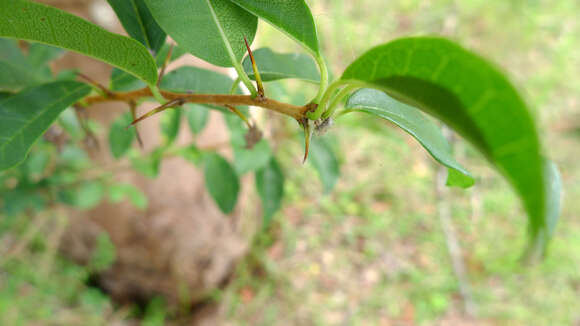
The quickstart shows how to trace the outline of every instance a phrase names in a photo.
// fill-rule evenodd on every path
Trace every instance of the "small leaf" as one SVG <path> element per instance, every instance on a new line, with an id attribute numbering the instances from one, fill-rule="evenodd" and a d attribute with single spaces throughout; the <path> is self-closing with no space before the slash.
<path id="1" fill-rule="evenodd" d="M 82 83 L 67 81 L 62 81 L 43 85 L 28 89 L 20 93 L 0 101 L 0 170 L 4 170 L 24 160 L 29 149 L 39 136 L 40 137 L 64 109 L 90 93 L 90 87 Z"/>
<path id="2" fill-rule="evenodd" d="M 263 226 L 268 227 L 274 214 L 280 209 L 282 200 L 284 195 L 284 175 L 278 163 L 273 156 L 266 166 L 256 172 L 255 176 L 256 188 L 262 200 L 262 205 L 264 213 Z"/>
<path id="3" fill-rule="evenodd" d="M 232 78 L 217 72 L 191 66 L 183 66 L 179 68 L 171 71 L 163 78 L 160 87 L 162 89 L 177 92 L 212 93 L 228 94 L 233 82 Z"/>
<path id="4" fill-rule="evenodd" d="M 339 162 L 332 147 L 329 143 L 328 140 L 323 137 L 312 137 L 310 147 L 310 152 L 308 160 L 319 174 L 323 187 L 325 193 L 329 193 L 334 187 L 340 175 L 339 166 Z"/>
<path id="5" fill-rule="evenodd" d="M 219 66 L 228 67 L 233 66 L 234 62 L 240 62 L 246 51 L 243 38 L 246 37 L 250 43 L 254 38 L 257 27 L 257 18 L 228 0 L 145 0 L 155 19 L 163 29 L 169 35 L 182 47 L 194 55 L 208 62 Z"/>
<path id="6" fill-rule="evenodd" d="M 130 156 L 131 163 L 133 168 L 145 176 L 149 178 L 154 178 L 159 175 L 160 169 L 163 153 L 163 147 L 159 147 L 148 154 L 144 156 L 138 153 Z"/>
<path id="7" fill-rule="evenodd" d="M 164 43 L 166 35 L 156 22 L 145 4 L 144 0 L 107 0 L 115 12 L 124 28 L 131 37 L 137 40 L 149 49 L 154 53 L 157 53 Z"/>
<path id="8" fill-rule="evenodd" d="M 239 189 L 239 181 L 234 169 L 232 167 L 226 160 L 217 154 L 213 153 L 208 153 L 204 155 L 204 171 L 206 187 L 209 193 L 223 213 L 230 213 L 236 205 Z"/>
<path id="9" fill-rule="evenodd" d="M 194 145 L 190 145 L 190 146 L 183 148 L 179 150 L 178 154 L 187 161 L 195 165 L 202 163 L 203 155 L 203 153 Z"/>
<path id="10" fill-rule="evenodd" d="M 261 48 L 253 52 L 261 77 L 264 82 L 290 78 L 300 79 L 315 83 L 320 83 L 320 74 L 316 65 L 312 57 L 301 53 L 286 53 L 288 54 L 277 53 L 268 48 Z M 243 62 L 243 67 L 245 71 L 251 79 L 255 79 L 250 58 L 246 56 Z"/>
<path id="11" fill-rule="evenodd" d="M 103 232 L 97 236 L 94 250 L 92 251 L 89 263 L 88 265 L 96 272 L 106 271 L 105 270 L 112 266 L 116 259 L 116 248 L 114 244 L 107 233 Z"/>
<path id="12" fill-rule="evenodd" d="M 135 133 L 132 129 L 126 127 L 132 122 L 132 118 L 130 113 L 125 113 L 116 119 L 111 125 L 109 132 L 109 146 L 112 154 L 115 159 L 119 159 L 125 155 L 130 148 L 135 138 Z"/>
<path id="13" fill-rule="evenodd" d="M 48 80 L 45 76 L 41 75 L 36 67 L 30 64 L 29 60 L 24 55 L 18 46 L 16 41 L 11 39 L 6 39 L 0 38 L 0 91 L 18 91 L 24 88 L 37 85 Z"/>
<path id="14" fill-rule="evenodd" d="M 196 104 L 185 104 L 183 109 L 186 115 L 188 123 L 190 129 L 193 134 L 199 134 L 205 127 L 208 121 L 209 117 L 209 112 L 206 107 Z"/>
<path id="15" fill-rule="evenodd" d="M 473 144 L 494 164 L 513 186 L 522 199 L 525 208 L 528 214 L 532 239 L 536 239 L 542 230 L 547 227 L 545 184 L 543 166 L 538 135 L 533 119 L 526 105 L 515 89 L 499 70 L 480 57 L 447 40 L 438 38 L 417 37 L 400 39 L 374 48 L 361 56 L 346 69 L 341 78 L 346 81 L 363 82 L 381 89 L 397 99 L 430 113 L 444 122 Z"/>
<path id="16" fill-rule="evenodd" d="M 447 184 L 451 186 L 469 187 L 474 184 L 474 180 L 470 174 L 458 163 L 454 159 L 451 151 L 451 147 L 441 132 L 440 128 L 434 123 L 422 114 L 418 109 L 395 100 L 383 92 L 373 89 L 360 89 L 349 98 L 345 106 L 347 110 L 367 113 L 385 119 L 394 123 L 415 138 L 429 153 L 436 160 L 450 169 L 447 180 Z"/>
<path id="17" fill-rule="evenodd" d="M 7 37 L 43 43 L 70 50 L 92 57 L 120 68 L 140 78 L 150 84 L 154 84 L 157 80 L 157 68 L 153 59 L 145 47 L 135 40 L 109 32 L 91 23 L 76 16 L 55 8 L 27 0 L 0 1 L 0 11 L 2 15 L 0 22 L 0 37 Z"/>
<path id="18" fill-rule="evenodd" d="M 36 67 L 47 65 L 50 62 L 62 56 L 64 53 L 63 49 L 39 43 L 30 43 L 28 49 L 28 55 L 27 60 L 31 66 Z"/>
<path id="19" fill-rule="evenodd" d="M 180 125 L 181 119 L 181 113 L 182 111 L 179 107 L 174 109 L 170 109 L 165 111 L 161 116 L 160 120 L 161 126 L 161 130 L 164 137 L 164 144 L 171 144 L 176 138 L 179 132 Z"/>
<path id="20" fill-rule="evenodd" d="M 118 203 L 123 200 L 128 199 L 136 207 L 143 210 L 147 207 L 148 200 L 146 196 L 137 188 L 134 185 L 126 183 L 120 183 L 111 185 L 108 190 L 108 194 L 110 199 L 113 203 Z"/>
<path id="21" fill-rule="evenodd" d="M 255 15 L 263 19 L 316 54 L 319 53 L 319 48 L 315 23 L 311 12 L 304 0 L 295 0 L 291 1 L 285 0 L 230 0 L 232 1 Z"/>
<path id="22" fill-rule="evenodd" d="M 60 201 L 66 204 L 76 207 L 80 209 L 89 209 L 93 208 L 100 203 L 103 197 L 104 193 L 104 188 L 102 184 L 98 182 L 85 182 L 78 186 L 73 189 L 69 189 L 63 190 L 58 193 L 58 197 Z"/>
<path id="23" fill-rule="evenodd" d="M 72 140 L 77 141 L 82 140 L 85 135 L 85 132 L 82 127 L 80 122 L 77 117 L 77 115 L 74 108 L 68 108 L 61 113 L 58 119 L 60 125 L 68 134 Z"/>
<path id="24" fill-rule="evenodd" d="M 143 88 L 146 86 L 146 83 L 130 74 L 122 70 L 117 68 L 113 68 L 111 73 L 110 84 L 110 90 L 117 92 L 122 92 L 131 91 Z"/>
<path id="25" fill-rule="evenodd" d="M 227 76 L 213 71 L 191 66 L 184 66 L 169 72 L 163 79 L 160 86 L 161 89 L 176 92 L 186 93 L 189 92 L 195 93 L 224 94 L 228 94 L 233 83 L 233 80 Z M 220 106 L 208 105 L 203 105 L 205 106 L 226 113 L 231 114 L 230 111 Z"/>
<path id="26" fill-rule="evenodd" d="M 269 144 L 266 140 L 262 139 L 251 149 L 247 149 L 243 147 L 233 146 L 235 160 L 234 161 L 234 166 L 236 171 L 240 176 L 248 172 L 255 171 L 262 168 L 267 165 L 270 160 L 271 160 L 272 154 Z"/>
<path id="27" fill-rule="evenodd" d="M 2 199 L 2 213 L 6 216 L 14 216 L 23 213 L 27 210 L 40 211 L 46 208 L 47 200 L 32 188 L 19 186 L 16 188 L 6 192 L 3 188 Z"/>
<path id="28" fill-rule="evenodd" d="M 169 62 L 172 62 L 177 59 L 181 57 L 187 53 L 187 51 L 178 45 L 172 44 L 168 42 L 166 42 L 159 51 L 156 56 L 156 62 L 157 66 L 162 67 L 165 62 L 170 49 L 173 45 L 173 48 Z"/>

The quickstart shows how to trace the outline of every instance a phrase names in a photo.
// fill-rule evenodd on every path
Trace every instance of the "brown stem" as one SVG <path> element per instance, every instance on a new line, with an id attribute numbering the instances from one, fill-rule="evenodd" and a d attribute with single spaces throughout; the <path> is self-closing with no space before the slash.
<path id="1" fill-rule="evenodd" d="M 305 114 L 311 108 L 308 106 L 298 106 L 287 103 L 280 102 L 269 98 L 254 98 L 250 95 L 236 95 L 214 94 L 196 94 L 178 93 L 166 91 L 161 91 L 162 96 L 170 101 L 180 99 L 185 103 L 210 104 L 220 106 L 230 105 L 235 106 L 244 105 L 248 105 L 260 107 L 274 111 L 294 118 L 298 120 L 305 118 Z M 114 92 L 109 96 L 91 96 L 84 99 L 83 104 L 87 106 L 98 103 L 113 101 L 118 101 L 127 102 L 145 97 L 151 97 L 152 94 L 149 88 L 145 88 L 128 92 Z"/>

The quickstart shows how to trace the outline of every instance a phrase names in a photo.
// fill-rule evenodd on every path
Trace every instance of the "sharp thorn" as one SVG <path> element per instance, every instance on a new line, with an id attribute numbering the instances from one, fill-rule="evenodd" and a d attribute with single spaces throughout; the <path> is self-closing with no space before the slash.
<path id="1" fill-rule="evenodd" d="M 244 40 L 252 65 L 257 86 L 258 95 L 262 98 L 265 96 L 263 84 L 261 78 L 253 53 L 247 40 L 245 36 L 244 35 Z"/>

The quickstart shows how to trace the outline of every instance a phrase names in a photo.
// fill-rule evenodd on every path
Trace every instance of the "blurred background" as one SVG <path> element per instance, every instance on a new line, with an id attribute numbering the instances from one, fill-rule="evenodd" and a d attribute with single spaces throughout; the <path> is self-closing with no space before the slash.
<path id="1" fill-rule="evenodd" d="M 171 305 L 171 296 L 157 287 L 138 283 L 155 282 L 146 276 L 132 278 L 131 286 L 146 288 L 139 296 L 123 296 L 124 291 L 114 292 L 115 284 L 102 285 L 108 270 L 116 274 L 131 273 L 114 262 L 133 242 L 112 233 L 116 221 L 102 222 L 81 265 L 72 249 L 82 246 L 73 240 L 63 249 L 63 233 L 82 213 L 47 208 L 17 217 L 2 216 L 0 220 L 0 325 L 412 325 L 580 325 L 580 201 L 580 167 L 578 163 L 580 140 L 580 4 L 575 0 L 446 1 L 408 0 L 310 0 L 325 54 L 335 76 L 368 48 L 404 35 L 441 35 L 452 39 L 490 59 L 505 70 L 535 112 L 546 153 L 561 167 L 565 195 L 563 212 L 546 259 L 536 266 L 522 265 L 519 260 L 526 243 L 526 216 L 515 193 L 472 147 L 459 139 L 454 144 L 457 159 L 479 179 L 474 187 L 467 190 L 447 189 L 441 186 L 439 168 L 418 143 L 398 129 L 365 116 L 345 115 L 326 136 L 339 155 L 341 176 L 333 192 L 326 193 L 309 164 L 301 166 L 302 143 L 295 139 L 279 139 L 273 145 L 286 173 L 286 195 L 282 210 L 275 215 L 272 227 L 264 232 L 241 232 L 224 247 L 212 246 L 213 254 L 231 257 L 222 269 L 210 269 L 204 279 L 217 278 L 200 295 L 194 307 Z M 83 16 L 118 32 L 119 24 L 105 1 L 44 1 Z M 282 53 L 301 50 L 277 31 L 261 22 L 253 47 L 269 46 Z M 281 99 L 302 104 L 314 93 L 310 86 L 291 81 L 265 85 Z M 155 191 L 144 191 L 149 198 L 148 215 L 154 208 L 174 217 L 200 208 L 183 207 L 177 202 L 154 203 Z M 243 221 L 256 214 L 256 195 L 245 191 L 236 216 Z M 107 72 L 97 77 L 106 82 L 109 70 L 91 60 L 82 63 L 85 74 Z M 173 189 L 176 176 L 164 169 L 155 185 L 156 189 Z M 267 128 L 297 128 L 293 122 L 269 116 Z M 78 57 L 68 56 L 57 63 L 63 66 L 79 66 Z M 204 227 L 195 227 L 182 237 L 198 238 Z M 100 207 L 88 214 L 94 221 L 107 214 Z M 165 219 L 164 232 L 168 233 L 177 218 Z M 207 138 L 219 133 L 220 125 L 215 125 Z M 170 293 L 181 298 L 188 294 Z M 111 118 L 95 117 L 106 122 Z M 208 208 L 207 214 L 218 214 Z"/>

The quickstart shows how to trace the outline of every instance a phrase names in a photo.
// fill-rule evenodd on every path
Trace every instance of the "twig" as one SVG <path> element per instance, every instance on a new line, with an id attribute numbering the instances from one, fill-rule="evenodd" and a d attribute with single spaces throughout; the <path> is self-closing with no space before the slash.
<path id="1" fill-rule="evenodd" d="M 463 299 L 464 306 L 464 310 L 468 316 L 475 317 L 477 313 L 477 306 L 473 299 L 472 291 L 465 266 L 463 261 L 461 248 L 459 243 L 451 217 L 451 210 L 447 195 L 446 182 L 447 172 L 445 167 L 439 166 L 436 176 L 435 188 L 438 208 L 438 217 L 445 236 L 448 252 L 451 259 L 454 273 L 459 285 L 460 293 Z M 451 131 L 444 126 L 443 133 L 448 139 L 452 147 L 453 143 Z"/>
<path id="2" fill-rule="evenodd" d="M 88 83 L 92 85 L 103 92 L 106 96 L 110 97 L 113 96 L 113 92 L 98 82 L 94 80 L 88 76 L 80 72 L 78 72 L 77 75 L 88 82 Z"/>
<path id="3" fill-rule="evenodd" d="M 304 118 L 307 111 L 313 108 L 309 105 L 303 106 L 298 106 L 282 102 L 267 98 L 261 99 L 247 95 L 203 94 L 196 94 L 178 93 L 166 91 L 161 91 L 162 96 L 170 101 L 172 100 L 181 99 L 186 103 L 207 104 L 211 104 L 219 106 L 223 106 L 227 104 L 234 106 L 247 105 L 261 107 L 267 109 L 298 119 Z M 92 96 L 85 98 L 83 102 L 84 106 L 88 106 L 93 104 L 112 101 L 128 102 L 132 100 L 137 100 L 144 97 L 151 97 L 153 92 L 148 88 L 144 88 L 138 90 L 126 92 L 114 92 L 109 96 Z"/>

